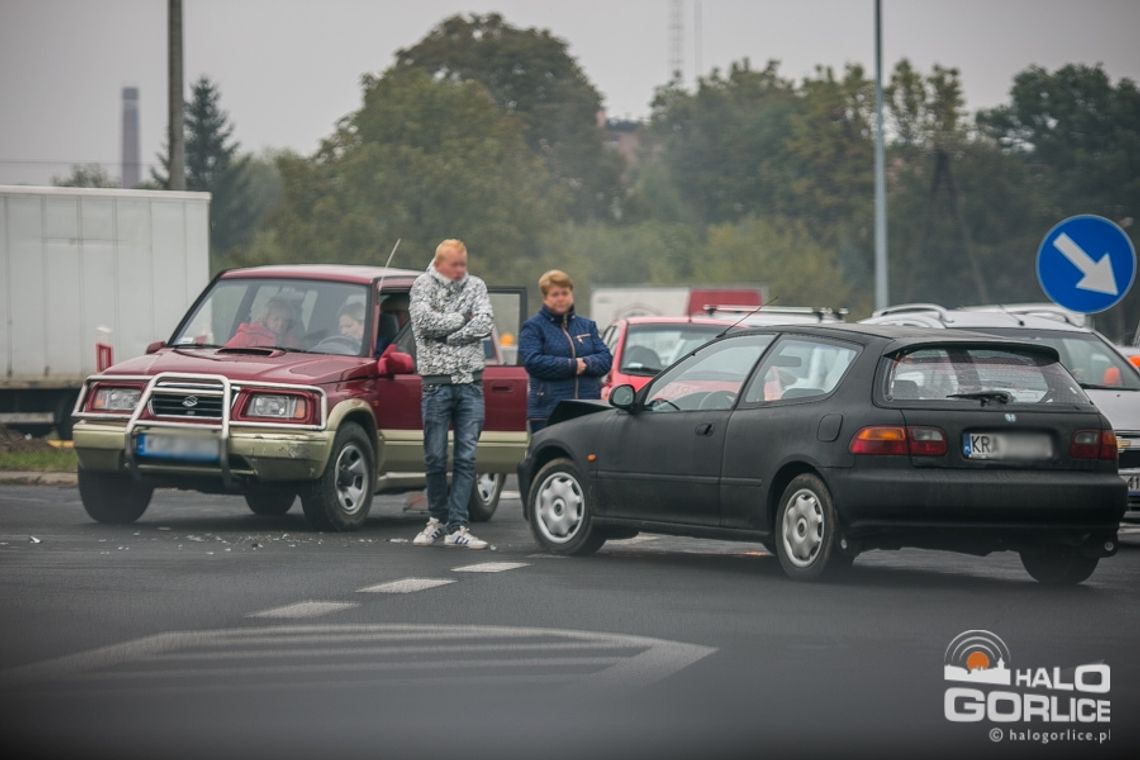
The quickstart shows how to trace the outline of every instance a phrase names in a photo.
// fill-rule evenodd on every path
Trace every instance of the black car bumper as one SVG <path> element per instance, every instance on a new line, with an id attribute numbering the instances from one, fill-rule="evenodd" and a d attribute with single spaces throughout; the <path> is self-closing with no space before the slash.
<path id="1" fill-rule="evenodd" d="M 1127 487 L 1117 474 L 1105 472 L 899 469 L 865 470 L 834 470 L 829 480 L 846 536 L 864 548 L 906 546 L 965 549 L 983 553 L 996 550 L 1028 548 L 1045 544 L 1079 545 L 1086 553 L 1104 556 L 1115 552 L 1116 531 L 1127 506 Z"/>

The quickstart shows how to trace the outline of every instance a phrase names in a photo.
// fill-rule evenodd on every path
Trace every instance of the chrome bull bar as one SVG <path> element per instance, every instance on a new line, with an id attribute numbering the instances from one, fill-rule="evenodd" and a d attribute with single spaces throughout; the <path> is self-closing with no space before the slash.
<path id="1" fill-rule="evenodd" d="M 73 416 L 78 419 L 126 419 L 124 457 L 133 478 L 140 479 L 136 437 L 141 430 L 158 429 L 173 429 L 216 432 L 219 462 L 224 485 L 229 488 L 233 482 L 229 459 L 230 430 L 235 427 L 268 428 L 292 430 L 325 430 L 328 415 L 327 396 L 319 386 L 249 381 L 233 381 L 222 375 L 194 373 L 162 372 L 152 376 L 116 375 L 97 375 L 88 377 L 77 400 Z M 231 419 L 238 391 L 261 390 L 307 391 L 319 399 L 319 420 L 315 425 L 273 421 L 261 422 Z M 141 416 L 151 408 L 151 400 L 158 390 L 167 395 L 221 398 L 221 419 L 197 417 L 194 422 L 145 418 Z M 83 412 L 89 391 L 97 383 L 135 382 L 146 381 L 138 402 L 130 414 Z"/>

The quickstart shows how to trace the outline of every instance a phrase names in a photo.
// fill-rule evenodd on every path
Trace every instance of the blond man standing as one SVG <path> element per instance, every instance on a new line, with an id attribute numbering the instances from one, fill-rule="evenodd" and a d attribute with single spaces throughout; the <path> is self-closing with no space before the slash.
<path id="1" fill-rule="evenodd" d="M 412 543 L 423 547 L 443 540 L 445 545 L 484 550 L 489 545 L 469 532 L 468 503 L 474 486 L 476 446 L 483 427 L 485 412 L 482 382 L 484 359 L 482 341 L 491 334 L 494 320 L 485 282 L 467 272 L 467 248 L 458 238 L 441 241 L 426 272 L 415 280 L 410 293 L 410 312 L 417 349 L 417 367 L 422 379 L 422 410 L 429 521 Z M 454 430 L 453 476 L 449 491 L 447 473 L 448 427 Z"/>

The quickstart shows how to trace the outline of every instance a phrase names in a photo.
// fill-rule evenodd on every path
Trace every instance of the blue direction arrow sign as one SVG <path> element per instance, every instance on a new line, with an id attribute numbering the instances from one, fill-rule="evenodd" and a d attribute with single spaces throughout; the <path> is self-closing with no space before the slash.
<path id="1" fill-rule="evenodd" d="M 1042 289 L 1052 301 L 1070 310 L 1085 313 L 1097 313 L 1115 306 L 1128 292 L 1136 276 L 1136 253 L 1131 241 L 1122 229 L 1110 220 L 1094 215 L 1080 215 L 1066 219 L 1052 228 L 1042 241 L 1037 254 L 1037 273 Z"/>

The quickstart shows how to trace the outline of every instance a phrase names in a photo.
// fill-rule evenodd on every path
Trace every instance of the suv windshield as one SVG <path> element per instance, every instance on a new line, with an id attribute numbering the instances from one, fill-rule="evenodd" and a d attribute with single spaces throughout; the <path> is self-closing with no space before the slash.
<path id="1" fill-rule="evenodd" d="M 896 401 L 942 401 L 975 404 L 981 403 L 1065 404 L 1088 405 L 1092 403 L 1062 365 L 1041 354 L 1013 349 L 943 346 L 919 348 L 890 357 L 887 378 L 887 398 Z"/>
<path id="2" fill-rule="evenodd" d="M 708 342 L 725 329 L 721 326 L 702 324 L 656 325 L 629 325 L 623 351 L 620 371 L 627 374 L 652 376 L 669 366 L 680 357 Z"/>
<path id="3" fill-rule="evenodd" d="M 984 332 L 1027 341 L 1039 341 L 1057 350 L 1062 363 L 1085 388 L 1107 387 L 1114 389 L 1140 390 L 1140 375 L 1127 360 L 1095 333 L 1068 331 L 1044 331 L 1015 328 L 986 328 Z"/>
<path id="4" fill-rule="evenodd" d="M 286 350 L 345 355 L 362 355 L 370 329 L 366 315 L 368 289 L 366 285 L 309 280 L 232 278 L 217 281 L 171 341 L 171 345 L 221 347 L 232 349 L 280 348 Z"/>

